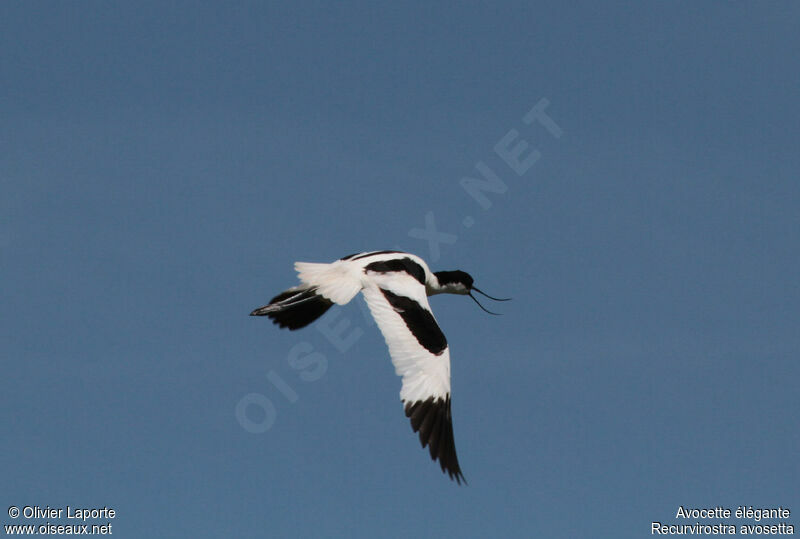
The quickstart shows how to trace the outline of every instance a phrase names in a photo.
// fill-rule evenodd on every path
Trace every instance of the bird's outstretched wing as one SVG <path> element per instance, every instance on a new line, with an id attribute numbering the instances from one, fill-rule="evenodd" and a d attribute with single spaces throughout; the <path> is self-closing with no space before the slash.
<path id="1" fill-rule="evenodd" d="M 457 459 L 452 426 L 450 392 L 450 360 L 447 342 L 430 309 L 424 285 L 409 275 L 403 276 L 398 272 L 392 272 L 390 276 L 376 272 L 362 291 L 371 313 L 385 338 L 397 374 L 402 377 L 402 387 L 400 395 L 414 431 L 418 432 L 423 447 L 429 447 L 431 458 L 439 461 L 443 471 L 460 484 L 464 479 Z"/>

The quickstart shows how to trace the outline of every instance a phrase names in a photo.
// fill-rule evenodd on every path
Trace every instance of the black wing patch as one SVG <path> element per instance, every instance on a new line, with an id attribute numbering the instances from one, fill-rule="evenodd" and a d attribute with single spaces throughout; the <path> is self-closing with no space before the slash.
<path id="1" fill-rule="evenodd" d="M 295 330 L 307 326 L 325 313 L 333 304 L 329 299 L 315 293 L 316 287 L 304 290 L 288 290 L 274 297 L 269 304 L 251 312 L 251 316 L 267 316 L 280 327 Z"/>
<path id="2" fill-rule="evenodd" d="M 449 393 L 445 399 L 431 397 L 424 401 L 418 401 L 405 404 L 405 414 L 410 419 L 413 430 L 419 434 L 422 447 L 429 447 L 431 457 L 434 461 L 438 459 L 443 472 L 447 473 L 451 479 L 460 484 L 462 480 L 466 482 L 459 465 L 455 447 L 452 423 L 450 398 Z"/>
<path id="3" fill-rule="evenodd" d="M 404 296 L 397 295 L 388 290 L 381 288 L 381 292 L 393 308 L 402 318 L 409 330 L 423 348 L 435 355 L 441 355 L 447 347 L 447 340 L 435 320 L 431 312 L 423 307 L 416 301 Z"/>
<path id="4" fill-rule="evenodd" d="M 426 281 L 425 276 L 425 272 L 421 265 L 406 257 L 404 258 L 373 262 L 364 267 L 364 272 L 371 271 L 380 273 L 399 272 L 404 272 L 416 279 L 419 283 L 424 285 Z"/>

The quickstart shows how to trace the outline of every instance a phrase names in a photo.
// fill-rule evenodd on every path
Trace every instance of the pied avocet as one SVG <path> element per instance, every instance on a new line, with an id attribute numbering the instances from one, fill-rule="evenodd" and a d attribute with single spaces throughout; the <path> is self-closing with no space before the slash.
<path id="1" fill-rule="evenodd" d="M 469 295 L 482 309 L 486 310 L 470 292 L 475 291 L 493 300 L 504 301 L 508 299 L 491 297 L 476 288 L 470 275 L 462 271 L 431 272 L 425 262 L 418 256 L 398 251 L 373 251 L 349 255 L 331 263 L 295 262 L 301 284 L 285 291 L 273 298 L 270 303 L 251 312 L 253 316 L 268 316 L 279 326 L 295 330 L 306 326 L 321 316 L 334 304 L 347 304 L 360 290 L 385 339 L 397 374 L 402 377 L 401 399 L 414 431 L 418 432 L 423 448 L 428 446 L 432 460 L 439 460 L 442 470 L 459 483 L 464 479 L 456 456 L 451 415 L 450 361 L 448 344 L 431 311 L 427 296 L 443 293 Z"/>

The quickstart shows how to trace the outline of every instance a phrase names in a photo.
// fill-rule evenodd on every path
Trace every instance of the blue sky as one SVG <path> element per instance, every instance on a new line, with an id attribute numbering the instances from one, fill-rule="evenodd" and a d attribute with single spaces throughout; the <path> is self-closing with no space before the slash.
<path id="1" fill-rule="evenodd" d="M 6 2 L 0 8 L 0 234 L 2 369 L 0 403 L 2 506 L 114 507 L 117 537 L 643 537 L 654 520 L 673 524 L 677 506 L 779 506 L 800 511 L 798 450 L 800 253 L 798 9 L 796 4 L 533 3 L 430 5 L 211 3 Z M 331 261 L 352 252 L 398 247 L 424 256 L 434 270 L 463 269 L 489 294 L 514 297 L 491 318 L 463 297 L 439 296 L 430 301 L 452 349 L 454 429 L 467 488 L 451 484 L 422 450 L 403 413 L 384 342 L 357 302 L 329 312 L 319 326 L 289 333 L 247 313 L 295 282 L 293 261 Z M 511 130 L 540 158 L 518 175 L 494 149 Z M 478 162 L 492 169 L 506 189 L 485 193 L 488 209 L 462 189 L 461 178 L 477 176 Z M 522 117 L 543 99 L 562 136 Z M 435 250 L 413 230 L 425 228 L 426 214 L 449 239 Z M 314 373 L 302 375 L 298 360 L 313 361 Z"/>

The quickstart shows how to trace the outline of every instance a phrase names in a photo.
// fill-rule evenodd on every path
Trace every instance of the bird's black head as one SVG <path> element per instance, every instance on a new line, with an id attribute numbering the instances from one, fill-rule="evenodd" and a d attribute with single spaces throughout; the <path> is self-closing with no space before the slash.
<path id="1" fill-rule="evenodd" d="M 491 314 L 498 314 L 490 311 L 483 307 L 472 294 L 472 290 L 492 299 L 498 301 L 507 301 L 511 298 L 496 298 L 484 293 L 473 285 L 474 280 L 468 273 L 458 270 L 454 271 L 442 271 L 434 273 L 440 285 L 439 289 L 428 293 L 451 293 L 455 294 L 468 295 L 485 311 Z"/>
<path id="2" fill-rule="evenodd" d="M 468 294 L 472 287 L 474 280 L 468 273 L 458 270 L 453 271 L 443 271 L 435 272 L 434 274 L 437 278 L 440 285 L 449 292 L 454 293 Z"/>

